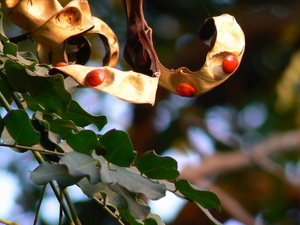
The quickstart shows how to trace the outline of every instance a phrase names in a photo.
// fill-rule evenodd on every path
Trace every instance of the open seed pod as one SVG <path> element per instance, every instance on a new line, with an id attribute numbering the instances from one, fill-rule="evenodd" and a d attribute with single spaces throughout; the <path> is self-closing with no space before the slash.
<path id="1" fill-rule="evenodd" d="M 56 0 L 1 0 L 2 5 L 10 10 L 10 11 L 7 17 L 15 24 L 25 30 L 29 32 L 33 32 L 39 28 L 57 12 L 63 8 L 60 3 Z"/>
<path id="2" fill-rule="evenodd" d="M 109 26 L 104 22 L 96 17 L 93 17 L 93 22 L 94 26 L 93 29 L 89 30 L 88 31 L 84 33 L 84 35 L 93 34 L 98 34 L 104 45 L 106 53 L 104 58 L 103 59 L 103 65 L 108 66 L 114 67 L 117 63 L 119 55 L 119 44 L 117 38 L 115 34 Z"/>
<path id="3" fill-rule="evenodd" d="M 96 17 L 92 17 L 93 21 L 93 28 L 83 33 L 70 37 L 62 43 L 54 50 L 45 45 L 38 44 L 38 56 L 41 62 L 46 63 L 51 63 L 54 65 L 62 61 L 74 63 L 83 65 L 89 60 L 91 52 L 91 48 L 90 44 L 84 36 L 91 34 L 97 34 L 104 45 L 105 49 L 105 55 L 102 61 L 104 66 L 109 66 L 114 67 L 118 61 L 119 53 L 119 44 L 116 35 L 106 23 Z M 67 56 L 66 49 L 66 45 L 75 39 L 76 40 L 83 40 L 82 42 L 78 42 L 76 46 L 80 46 L 74 54 L 75 56 L 75 60 L 71 58 L 69 53 Z"/>
<path id="4" fill-rule="evenodd" d="M 182 67 L 174 70 L 170 70 L 164 67 L 160 62 L 153 45 L 152 40 L 152 29 L 148 26 L 143 13 L 143 0 L 122 0 L 126 10 L 127 22 L 127 40 L 124 51 L 124 57 L 128 63 L 134 70 L 151 76 L 153 73 L 161 73 L 160 78 L 159 85 L 176 94 L 187 97 L 191 97 L 198 96 L 210 90 L 223 82 L 230 77 L 240 64 L 245 48 L 245 40 L 243 32 L 233 16 L 225 14 L 207 19 L 201 28 L 199 35 L 201 40 L 212 47 L 206 57 L 206 61 L 202 68 L 198 71 L 192 72 L 187 67 Z"/>
<path id="5" fill-rule="evenodd" d="M 54 68 L 58 70 L 65 74 L 71 76 L 75 81 L 81 85 L 101 91 L 106 92 L 118 98 L 129 102 L 136 103 L 148 103 L 153 105 L 155 101 L 155 97 L 158 84 L 159 77 L 153 77 L 147 76 L 143 74 L 132 71 L 121 71 L 117 69 L 107 66 L 103 67 L 93 67 L 78 65 L 68 65 L 70 66 L 56 67 Z M 95 73 L 95 78 L 92 78 L 90 83 L 87 77 L 91 73 Z M 99 74 L 100 78 L 97 77 Z"/>
<path id="6" fill-rule="evenodd" d="M 170 70 L 166 68 L 160 63 L 160 68 L 161 74 L 159 84 L 171 92 L 187 97 L 192 97 L 200 95 L 207 92 L 223 82 L 231 76 L 240 64 L 245 48 L 245 40 L 243 32 L 233 16 L 224 13 L 223 15 L 207 19 L 200 29 L 199 36 L 206 44 L 212 46 L 211 50 L 207 54 L 205 63 L 199 71 L 193 72 L 186 67 L 182 67 L 175 70 Z"/>
<path id="7" fill-rule="evenodd" d="M 86 1 L 73 0 L 65 7 L 61 10 L 56 12 L 54 15 L 35 31 L 31 33 L 31 38 L 38 43 L 46 46 L 53 50 L 57 48 L 63 41 L 72 36 L 77 35 L 86 31 L 93 28 L 94 25 L 88 2 Z"/>
<path id="8" fill-rule="evenodd" d="M 29 37 L 38 43 L 38 56 L 41 63 L 50 63 L 55 64 L 62 61 L 69 61 L 68 55 L 66 53 L 67 40 L 75 36 L 82 36 L 93 33 L 98 34 L 105 47 L 106 52 L 103 61 L 103 65 L 114 66 L 118 59 L 118 54 L 119 48 L 117 39 L 115 35 L 108 25 L 99 19 L 92 16 L 89 5 L 87 0 L 73 0 L 63 8 L 57 0 L 4 0 L 3 3 L 10 11 L 8 17 L 17 25 L 29 32 Z M 77 44 L 79 50 L 72 55 L 77 54 L 73 63 L 84 63 L 88 61 L 91 51 L 91 47 L 88 41 L 81 39 L 83 42 Z M 85 58 L 78 60 L 82 54 L 83 53 Z"/>

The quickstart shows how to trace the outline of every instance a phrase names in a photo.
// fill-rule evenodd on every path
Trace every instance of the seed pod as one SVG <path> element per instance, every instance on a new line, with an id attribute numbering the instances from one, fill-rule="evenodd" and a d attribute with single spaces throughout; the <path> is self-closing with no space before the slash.
<path id="1" fill-rule="evenodd" d="M 159 78 L 159 76 L 152 77 L 139 73 L 132 71 L 122 71 L 108 66 L 100 67 L 93 67 L 74 64 L 72 65 L 55 68 L 62 73 L 66 74 L 72 77 L 78 84 L 101 91 L 108 93 L 118 98 L 129 102 L 136 103 L 148 103 L 153 105 L 155 101 L 155 97 Z M 89 73 L 92 78 L 96 74 L 95 80 L 97 81 L 97 79 L 102 80 L 101 86 L 97 82 L 93 83 L 94 79 L 87 78 Z M 101 75 L 105 75 L 105 77 Z"/>

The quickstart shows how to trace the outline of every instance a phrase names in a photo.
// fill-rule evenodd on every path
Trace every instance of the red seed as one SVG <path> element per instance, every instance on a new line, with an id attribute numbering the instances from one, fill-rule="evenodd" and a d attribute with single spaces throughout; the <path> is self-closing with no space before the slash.
<path id="1" fill-rule="evenodd" d="M 60 62 L 56 64 L 55 67 L 57 67 L 68 66 L 69 64 L 65 62 Z"/>
<path id="2" fill-rule="evenodd" d="M 101 84 L 103 82 L 105 77 L 104 72 L 104 71 L 100 69 L 96 69 L 91 71 L 86 75 L 85 80 L 87 84 L 93 86 L 97 86 Z"/>
<path id="3" fill-rule="evenodd" d="M 233 55 L 227 55 L 224 59 L 222 64 L 222 68 L 225 73 L 228 74 L 229 74 L 235 71 L 238 66 L 238 62 L 237 58 Z"/>
<path id="4" fill-rule="evenodd" d="M 186 97 L 190 97 L 194 96 L 195 92 L 196 92 L 195 88 L 190 85 L 186 83 L 182 83 L 178 85 L 176 89 L 176 92 L 181 96 Z"/>

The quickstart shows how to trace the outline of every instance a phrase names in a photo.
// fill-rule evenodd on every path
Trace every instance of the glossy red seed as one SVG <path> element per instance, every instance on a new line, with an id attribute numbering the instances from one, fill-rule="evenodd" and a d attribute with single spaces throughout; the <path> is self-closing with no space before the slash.
<path id="1" fill-rule="evenodd" d="M 195 88 L 190 85 L 186 83 L 183 83 L 179 84 L 176 88 L 176 92 L 181 96 L 186 97 L 190 97 L 194 96 L 195 92 L 196 92 Z"/>
<path id="2" fill-rule="evenodd" d="M 97 86 L 101 84 L 103 82 L 105 77 L 104 72 L 104 71 L 100 69 L 96 69 L 91 71 L 86 75 L 85 80 L 87 84 L 93 86 Z"/>
<path id="3" fill-rule="evenodd" d="M 69 64 L 65 62 L 60 62 L 56 64 L 55 67 L 57 67 L 68 66 Z"/>
<path id="4" fill-rule="evenodd" d="M 225 73 L 229 74 L 235 71 L 238 66 L 238 62 L 237 58 L 233 55 L 227 55 L 224 59 L 222 64 L 222 68 Z"/>

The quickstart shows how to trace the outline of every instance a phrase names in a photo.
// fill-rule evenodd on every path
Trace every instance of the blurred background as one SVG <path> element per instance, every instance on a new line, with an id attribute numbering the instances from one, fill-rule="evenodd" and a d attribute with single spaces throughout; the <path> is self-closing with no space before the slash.
<path id="1" fill-rule="evenodd" d="M 159 88 L 155 105 L 136 105 L 124 102 L 104 93 L 86 89 L 77 90 L 73 96 L 89 113 L 107 115 L 108 123 L 102 133 L 114 128 L 127 131 L 130 135 L 136 151 L 140 154 L 153 148 L 159 154 L 172 156 L 176 159 L 183 178 L 188 179 L 192 183 L 209 187 L 219 196 L 222 203 L 222 213 L 211 211 L 219 221 L 228 225 L 237 224 L 262 224 L 295 225 L 300 224 L 300 129 L 300 107 L 300 1 L 294 0 L 157 0 L 145 0 L 144 4 L 145 16 L 149 25 L 153 30 L 154 44 L 161 62 L 169 68 L 187 67 L 195 71 L 202 67 L 207 49 L 203 45 L 198 38 L 198 29 L 207 18 L 225 13 L 233 15 L 245 33 L 246 41 L 246 50 L 240 67 L 228 80 L 208 93 L 196 98 L 185 98 L 177 96 Z M 41 188 L 33 185 L 29 179 L 29 173 L 38 165 L 29 152 L 20 154 L 5 148 L 0 148 L 0 218 L 17 221 L 23 225 L 32 224 Z M 149 202 L 154 212 L 161 216 L 168 225 L 196 224 L 212 224 L 196 205 L 181 201 L 168 195 L 164 199 L 154 202 Z M 126 36 L 126 18 L 121 0 L 89 0 L 92 13 L 107 23 L 115 32 L 119 40 L 121 53 L 118 68 L 124 70 L 131 70 L 122 57 L 122 53 Z M 89 200 L 75 187 L 71 187 L 70 192 L 84 225 L 102 224 L 113 225 L 118 223 L 106 214 L 97 203 Z M 58 223 L 59 206 L 49 188 L 43 202 L 40 214 L 40 224 L 53 225 Z M 101 66 L 104 49 L 100 39 L 96 36 L 89 37 L 93 47 L 91 59 L 87 65 Z M 20 35 L 24 32 L 4 18 L 4 30 L 8 37 Z M 36 44 L 28 40 L 19 44 L 19 50 L 36 52 Z M 1 8 L 5 16 L 9 12 Z M 64 6 L 69 1 L 60 1 Z M 6 113 L 1 108 L 1 116 Z"/>

